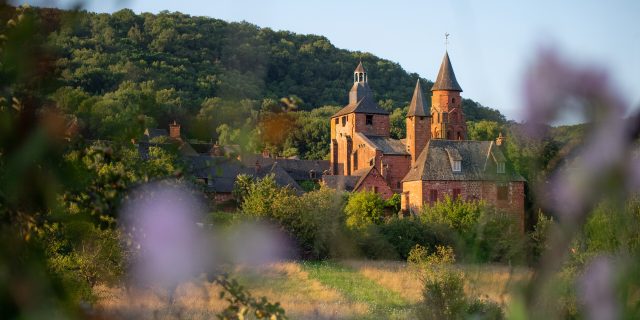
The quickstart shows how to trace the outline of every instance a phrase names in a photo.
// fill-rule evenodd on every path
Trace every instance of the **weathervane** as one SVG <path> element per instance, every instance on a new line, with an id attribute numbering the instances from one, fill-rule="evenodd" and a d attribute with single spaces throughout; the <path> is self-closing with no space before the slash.
<path id="1" fill-rule="evenodd" d="M 450 35 L 449 33 L 445 33 L 445 50 L 448 50 L 448 45 L 449 41 L 448 39 Z"/>

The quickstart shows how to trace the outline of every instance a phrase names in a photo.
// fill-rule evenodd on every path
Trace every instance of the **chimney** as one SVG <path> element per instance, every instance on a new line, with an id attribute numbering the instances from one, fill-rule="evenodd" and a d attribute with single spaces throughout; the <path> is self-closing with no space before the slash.
<path id="1" fill-rule="evenodd" d="M 500 131 L 499 135 L 496 140 L 496 145 L 498 146 L 502 146 L 503 142 L 504 144 L 505 139 Z"/>
<path id="2" fill-rule="evenodd" d="M 174 122 L 170 124 L 169 125 L 169 132 L 170 138 L 175 139 L 180 139 L 180 126 L 174 119 Z"/>

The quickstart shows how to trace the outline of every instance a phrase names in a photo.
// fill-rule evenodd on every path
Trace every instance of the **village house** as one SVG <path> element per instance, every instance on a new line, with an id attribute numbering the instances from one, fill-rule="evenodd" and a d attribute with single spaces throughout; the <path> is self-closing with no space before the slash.
<path id="1" fill-rule="evenodd" d="M 352 191 L 372 190 L 387 199 L 396 193 L 401 194 L 402 211 L 417 215 L 424 204 L 428 205 L 443 200 L 446 196 L 468 200 L 481 199 L 506 212 L 511 213 L 524 228 L 524 179 L 510 168 L 501 149 L 504 141 L 501 135 L 494 141 L 467 141 L 467 127 L 462 107 L 461 88 L 456 79 L 449 56 L 445 52 L 436 81 L 431 89 L 431 107 L 428 111 L 422 89 L 418 79 L 406 116 L 406 139 L 397 140 L 390 137 L 389 113 L 377 105 L 368 82 L 368 75 L 361 62 L 354 71 L 354 83 L 349 93 L 349 103 L 331 117 L 330 174 L 323 177 L 323 181 L 330 187 Z"/>

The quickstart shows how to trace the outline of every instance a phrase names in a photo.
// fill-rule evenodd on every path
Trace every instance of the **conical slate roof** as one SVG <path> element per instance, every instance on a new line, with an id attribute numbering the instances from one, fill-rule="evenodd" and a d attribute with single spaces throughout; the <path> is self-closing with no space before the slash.
<path id="1" fill-rule="evenodd" d="M 407 117 L 414 116 L 427 116 L 427 111 L 426 113 L 424 102 L 424 98 L 422 93 L 422 89 L 420 84 L 420 80 L 418 79 L 409 108 L 407 113 Z"/>
<path id="2" fill-rule="evenodd" d="M 363 66 L 361 60 L 358 65 L 354 71 L 354 73 L 364 73 L 366 72 Z"/>
<path id="3" fill-rule="evenodd" d="M 436 81 L 431 90 L 431 91 L 440 90 L 458 91 L 462 92 L 463 91 L 457 81 L 447 52 L 445 52 Z"/>

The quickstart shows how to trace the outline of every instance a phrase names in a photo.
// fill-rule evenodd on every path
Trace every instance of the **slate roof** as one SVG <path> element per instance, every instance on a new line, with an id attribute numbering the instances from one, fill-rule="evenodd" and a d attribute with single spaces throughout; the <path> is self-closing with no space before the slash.
<path id="1" fill-rule="evenodd" d="M 294 189 L 298 194 L 304 191 L 289 174 L 280 166 L 276 163 L 266 166 L 246 166 L 241 162 L 237 160 L 224 157 L 217 157 L 202 155 L 187 157 L 188 163 L 188 170 L 197 178 L 206 178 L 208 183 L 206 187 L 209 191 L 213 191 L 221 193 L 228 193 L 232 191 L 236 178 L 239 174 L 247 174 L 257 178 L 262 178 L 269 174 L 273 173 L 277 185 L 282 187 L 288 186 Z"/>
<path id="2" fill-rule="evenodd" d="M 243 163 L 248 166 L 253 166 L 257 163 L 261 166 L 269 166 L 276 163 L 281 167 L 296 181 L 312 179 L 311 174 L 312 170 L 316 175 L 316 179 L 321 179 L 324 172 L 330 170 L 330 164 L 328 160 L 309 160 L 273 158 L 266 158 L 260 155 L 252 155 L 243 157 Z"/>
<path id="3" fill-rule="evenodd" d="M 395 139 L 389 137 L 366 135 L 359 133 L 355 133 L 360 136 L 360 138 L 366 142 L 372 147 L 379 150 L 384 154 L 391 155 L 410 155 L 406 150 L 406 146 L 401 140 Z"/>
<path id="4" fill-rule="evenodd" d="M 360 178 L 360 176 L 356 176 L 330 175 L 325 175 L 322 179 L 323 183 L 328 187 L 339 190 L 349 191 L 353 191 L 357 182 Z"/>
<path id="5" fill-rule="evenodd" d="M 388 115 L 390 113 L 377 105 L 377 104 L 373 99 L 372 95 L 368 94 L 364 94 L 364 97 L 360 98 L 356 103 L 350 103 L 344 107 L 331 117 L 336 117 L 352 113 L 382 114 Z M 361 87 L 361 83 L 355 83 L 353 87 Z M 368 87 L 368 85 L 365 86 Z"/>
<path id="6" fill-rule="evenodd" d="M 439 71 L 436 81 L 430 91 L 441 90 L 458 91 L 462 92 L 463 91 L 457 81 L 447 52 L 445 52 Z"/>
<path id="7" fill-rule="evenodd" d="M 165 136 L 169 137 L 167 136 L 169 135 L 166 129 L 151 128 L 147 128 L 146 130 L 145 128 L 144 137 L 148 140 L 150 140 L 157 137 Z"/>
<path id="8" fill-rule="evenodd" d="M 496 161 L 504 161 L 504 156 L 500 150 L 493 141 L 442 140 L 436 139 L 431 139 L 418 157 L 414 166 L 412 166 L 403 181 L 432 180 L 457 180 L 480 181 L 484 180 L 493 181 L 524 181 L 524 178 L 516 173 L 507 165 L 505 174 L 497 174 Z M 461 172 L 453 172 L 451 161 L 461 159 Z"/>
<path id="9" fill-rule="evenodd" d="M 414 91 L 412 99 L 407 112 L 407 117 L 412 116 L 427 116 L 428 114 L 425 108 L 424 99 L 420 82 L 418 78 Z"/>

